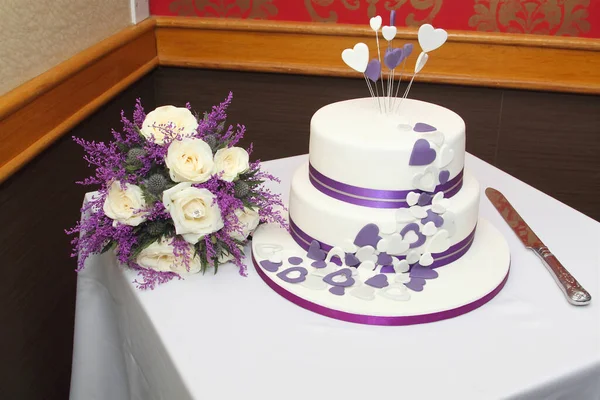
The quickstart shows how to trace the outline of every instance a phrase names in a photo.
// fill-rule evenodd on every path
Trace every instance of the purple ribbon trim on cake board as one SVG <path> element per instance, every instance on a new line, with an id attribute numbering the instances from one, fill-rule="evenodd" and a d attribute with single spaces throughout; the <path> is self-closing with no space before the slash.
<path id="1" fill-rule="evenodd" d="M 497 295 L 501 290 L 505 284 L 508 278 L 509 272 L 498 286 L 488 294 L 473 302 L 448 310 L 427 314 L 407 316 L 372 316 L 345 312 L 328 308 L 314 303 L 300 297 L 286 290 L 271 280 L 261 268 L 252 253 L 252 258 L 255 268 L 259 275 L 268 286 L 284 298 L 297 305 L 310 311 L 332 318 L 349 322 L 370 325 L 396 326 L 428 323 L 446 319 L 453 318 L 479 308 Z"/>
<path id="2" fill-rule="evenodd" d="M 428 268 L 438 268 L 453 262 L 457 260 L 461 257 L 468 251 L 472 244 L 475 237 L 476 225 L 472 232 L 464 239 L 449 247 L 446 251 L 439 253 L 431 253 L 434 261 Z M 321 242 L 312 237 L 300 229 L 290 216 L 289 222 L 290 228 L 290 233 L 295 242 L 307 252 L 312 241 L 317 241 L 320 245 L 321 250 L 328 252 L 333 248 L 331 245 Z M 401 260 L 406 258 L 406 256 L 398 256 L 397 258 Z"/>
<path id="3" fill-rule="evenodd" d="M 406 199 L 409 193 L 413 192 L 418 193 L 423 193 L 424 191 L 418 189 L 397 191 L 399 190 L 380 190 L 363 188 L 342 183 L 332 179 L 320 173 L 309 163 L 309 180 L 316 189 L 331 197 L 344 202 L 357 205 L 374 208 L 386 208 L 393 209 L 410 207 Z M 463 169 L 454 178 L 443 184 L 437 185 L 432 194 L 444 191 L 444 197 L 449 198 L 453 196 L 461 189 L 463 181 Z"/>

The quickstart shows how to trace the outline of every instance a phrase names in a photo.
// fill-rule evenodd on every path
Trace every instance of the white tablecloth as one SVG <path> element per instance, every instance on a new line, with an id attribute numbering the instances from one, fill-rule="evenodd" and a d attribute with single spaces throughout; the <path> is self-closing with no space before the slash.
<path id="1" fill-rule="evenodd" d="M 337 399 L 600 399 L 600 224 L 480 160 L 468 154 L 465 167 L 479 179 L 482 189 L 480 212 L 504 234 L 511 248 L 512 261 L 509 281 L 497 297 L 479 309 L 453 319 L 428 324 L 398 327 L 365 326 L 330 319 L 293 305 L 267 287 L 247 260 L 249 277 L 239 277 L 236 267 L 222 267 L 217 275 L 199 275 L 160 286 L 152 291 L 138 291 L 132 283 L 136 274 L 116 267 L 114 256 L 107 254 L 90 258 L 83 273 L 79 274 L 71 394 L 72 399 Z M 490 185 L 503 192 L 535 231 L 593 297 L 592 304 L 583 308 L 569 305 L 545 268 L 531 251 L 526 250 L 482 193 Z M 306 159 L 306 155 L 264 163 L 265 167 L 283 179 L 279 189 L 287 193 L 292 172 Z"/>

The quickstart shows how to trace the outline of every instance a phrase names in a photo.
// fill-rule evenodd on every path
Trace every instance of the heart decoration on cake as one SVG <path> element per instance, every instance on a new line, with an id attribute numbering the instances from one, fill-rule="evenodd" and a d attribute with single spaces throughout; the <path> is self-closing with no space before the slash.
<path id="1" fill-rule="evenodd" d="M 355 288 L 349 292 L 351 295 L 358 298 L 362 300 L 372 300 L 375 298 L 374 293 L 375 293 L 375 289 L 369 286 L 364 285 Z"/>
<path id="2" fill-rule="evenodd" d="M 379 16 L 372 17 L 369 22 L 371 29 L 376 32 L 381 28 L 382 22 L 382 17 L 378 15 Z"/>
<path id="3" fill-rule="evenodd" d="M 419 201 L 421 194 L 420 194 L 416 192 L 410 192 L 407 196 L 406 200 L 408 205 L 411 206 L 417 205 Z M 418 204 L 420 205 L 425 205 L 423 204 Z"/>
<path id="4" fill-rule="evenodd" d="M 365 71 L 365 76 L 366 74 L 367 78 L 374 82 L 376 82 L 380 79 L 381 73 L 381 65 L 378 59 L 372 59 L 368 64 Z"/>
<path id="5" fill-rule="evenodd" d="M 367 272 L 371 272 L 375 270 L 376 266 L 375 261 L 370 260 L 366 260 L 368 261 L 361 262 L 357 269 L 360 271 Z"/>
<path id="6" fill-rule="evenodd" d="M 423 133 L 432 132 L 437 130 L 436 128 L 428 124 L 419 122 L 417 123 L 416 123 L 413 129 L 416 132 Z"/>
<path id="7" fill-rule="evenodd" d="M 438 273 L 433 269 L 425 267 L 422 266 L 417 264 L 418 265 L 413 266 L 410 271 L 410 277 L 413 278 L 431 279 L 435 279 L 438 277 Z"/>
<path id="8" fill-rule="evenodd" d="M 418 189 L 428 192 L 433 192 L 436 186 L 439 173 L 437 169 L 430 165 L 423 172 L 415 174 L 413 181 L 413 185 Z"/>
<path id="9" fill-rule="evenodd" d="M 418 262 L 421 256 L 421 255 L 418 250 L 412 250 L 407 253 L 406 260 L 410 265 L 414 264 Z"/>
<path id="10" fill-rule="evenodd" d="M 415 66 L 414 73 L 415 71 L 415 75 L 417 74 L 423 69 L 427 62 L 429 57 L 427 53 L 422 52 L 417 59 Z"/>
<path id="11" fill-rule="evenodd" d="M 376 263 L 378 258 L 376 253 L 375 255 L 375 248 L 371 246 L 365 246 L 363 247 L 362 247 L 357 251 L 355 255 L 358 260 L 362 263 L 366 261 L 370 261 L 374 263 Z"/>
<path id="12" fill-rule="evenodd" d="M 409 208 L 410 213 L 417 219 L 425 218 L 428 214 L 426 209 L 422 207 L 417 205 L 418 206 L 413 206 Z"/>
<path id="13" fill-rule="evenodd" d="M 398 233 L 396 233 L 391 235 L 380 240 L 376 249 L 381 252 L 385 252 L 391 255 L 400 255 L 404 253 L 409 250 L 409 243 L 403 240 L 402 236 Z"/>
<path id="14" fill-rule="evenodd" d="M 393 261 L 393 259 L 389 254 L 385 253 L 380 253 L 378 254 L 377 263 L 378 265 L 382 265 L 384 266 L 391 265 Z"/>
<path id="15" fill-rule="evenodd" d="M 405 208 L 401 208 L 396 211 L 395 217 L 396 215 L 396 221 L 399 223 L 406 223 L 414 221 L 416 219 L 412 213 L 411 214 L 410 209 Z"/>
<path id="16" fill-rule="evenodd" d="M 306 278 L 307 272 L 306 268 L 300 267 L 291 267 L 287 269 L 278 273 L 277 272 L 277 277 L 286 282 L 293 284 L 303 282 Z"/>
<path id="17" fill-rule="evenodd" d="M 445 212 L 449 206 L 449 199 L 445 199 L 444 197 L 444 193 L 443 192 L 439 192 L 433 197 L 432 201 L 432 205 L 431 209 L 434 213 L 441 214 L 445 213 Z"/>
<path id="18" fill-rule="evenodd" d="M 403 54 L 402 49 L 398 48 L 393 48 L 395 49 L 390 49 L 385 53 L 384 58 L 384 63 L 388 69 L 392 70 L 394 69 L 402 62 L 403 58 Z"/>
<path id="19" fill-rule="evenodd" d="M 435 160 L 436 156 L 436 151 L 432 148 L 427 140 L 423 139 L 418 139 L 415 143 L 413 147 L 409 161 L 409 165 L 414 166 L 423 166 L 431 164 Z"/>
<path id="20" fill-rule="evenodd" d="M 444 221 L 443 217 L 436 213 L 430 209 L 426 211 L 426 216 L 422 219 L 421 220 L 421 224 L 425 225 L 426 224 L 430 222 L 434 223 L 435 227 L 439 228 L 443 226 Z"/>
<path id="21" fill-rule="evenodd" d="M 400 284 L 408 283 L 410 280 L 411 279 L 409 273 L 397 273 L 394 280 L 397 283 L 402 283 Z"/>
<path id="22" fill-rule="evenodd" d="M 326 258 L 326 253 L 322 250 L 321 250 L 319 242 L 315 240 L 313 240 L 309 246 L 309 251 L 308 249 L 307 257 L 313 260 L 320 261 L 324 261 Z"/>
<path id="23" fill-rule="evenodd" d="M 372 287 L 380 289 L 389 286 L 387 278 L 388 277 L 384 274 L 378 274 L 366 280 L 364 283 Z"/>
<path id="24" fill-rule="evenodd" d="M 356 252 L 358 248 L 351 240 L 347 239 L 343 241 L 340 247 L 341 247 L 344 252 L 349 253 L 354 253 Z"/>
<path id="25" fill-rule="evenodd" d="M 434 260 L 431 254 L 432 253 L 427 252 L 422 254 L 419 260 L 419 264 L 422 266 L 428 266 L 432 265 Z"/>
<path id="26" fill-rule="evenodd" d="M 342 53 L 342 60 L 351 68 L 358 72 L 363 73 L 365 72 L 369 61 L 369 50 L 366 44 L 361 42 L 356 44 L 353 49 L 345 49 Z"/>
<path id="27" fill-rule="evenodd" d="M 427 53 L 437 49 L 443 45 L 446 41 L 448 37 L 448 33 L 444 30 L 439 28 L 435 30 L 432 25 L 428 24 L 424 24 L 419 27 L 418 33 L 418 41 L 421 48 L 423 52 Z"/>
<path id="28" fill-rule="evenodd" d="M 444 134 L 442 132 L 438 131 L 434 131 L 434 132 L 423 133 L 424 138 L 431 142 L 435 145 L 439 147 L 441 147 L 443 144 L 445 140 Z"/>
<path id="29" fill-rule="evenodd" d="M 409 263 L 406 259 L 400 260 L 394 257 L 393 264 L 394 269 L 397 274 L 401 274 L 409 271 L 410 267 Z"/>
<path id="30" fill-rule="evenodd" d="M 449 211 L 446 211 L 443 216 L 444 220 L 444 225 L 443 223 L 442 228 L 448 231 L 448 236 L 451 237 L 455 234 L 456 229 L 455 222 L 455 214 Z"/>
<path id="31" fill-rule="evenodd" d="M 379 291 L 379 295 L 385 298 L 396 301 L 406 301 L 410 300 L 410 293 L 406 289 L 405 285 L 391 285 Z"/>
<path id="32" fill-rule="evenodd" d="M 417 203 L 417 204 L 422 207 L 431 204 L 433 197 L 431 194 L 427 193 L 421 193 L 419 196 Z"/>
<path id="33" fill-rule="evenodd" d="M 314 261 L 314 262 L 310 264 L 315 268 L 321 269 L 326 267 L 327 265 L 327 263 L 325 261 L 321 260 L 317 261 Z"/>
<path id="34" fill-rule="evenodd" d="M 326 275 L 328 276 L 323 277 L 323 281 L 328 284 L 333 286 L 333 288 L 330 288 L 330 292 L 337 295 L 343 295 L 344 293 L 343 288 L 353 286 L 356 280 L 352 276 L 352 272 L 349 268 L 345 268 Z M 336 289 L 338 290 L 331 291 L 336 287 L 343 289 L 342 290 Z"/>
<path id="35" fill-rule="evenodd" d="M 293 265 L 300 265 L 303 261 L 303 259 L 299 257 L 293 256 L 288 258 L 288 262 Z"/>
<path id="36" fill-rule="evenodd" d="M 444 184 L 449 181 L 450 172 L 447 170 L 441 170 L 439 174 L 439 180 L 440 184 Z"/>
<path id="37" fill-rule="evenodd" d="M 347 266 L 354 267 L 359 265 L 360 263 L 360 261 L 355 255 L 351 253 L 347 253 L 345 256 L 345 263 Z"/>
<path id="38" fill-rule="evenodd" d="M 260 262 L 260 265 L 266 270 L 270 272 L 277 272 L 278 268 L 282 266 L 282 262 L 275 263 L 268 260 L 264 260 Z"/>
<path id="39" fill-rule="evenodd" d="M 327 288 L 327 283 L 323 282 L 322 278 L 316 275 L 312 275 L 308 274 L 303 282 L 300 282 L 300 285 L 309 289 L 314 290 L 323 290 Z"/>
<path id="40" fill-rule="evenodd" d="M 433 236 L 437 231 L 438 230 L 434 222 L 430 221 L 429 221 L 422 227 L 421 231 L 425 236 L 430 237 L 428 236 Z"/>
<path id="41" fill-rule="evenodd" d="M 341 266 L 342 264 L 341 260 L 345 258 L 346 253 L 339 247 L 333 247 L 327 254 L 325 261 L 328 262 L 332 262 L 336 264 Z"/>
<path id="42" fill-rule="evenodd" d="M 260 258 L 264 258 L 268 259 L 275 255 L 280 253 L 283 251 L 283 247 L 281 245 L 271 244 L 262 244 L 256 247 L 256 249 L 257 254 Z"/>
<path id="43" fill-rule="evenodd" d="M 411 249 L 414 248 L 419 247 L 425 243 L 426 238 L 420 231 L 420 226 L 416 223 L 410 223 L 403 228 L 400 233 L 406 241 L 406 236 L 409 232 L 413 232 L 417 238 L 415 241 L 411 242 L 409 246 Z"/>
<path id="44" fill-rule="evenodd" d="M 426 280 L 422 278 L 412 278 L 409 282 L 404 284 L 406 287 L 412 290 L 417 292 L 421 292 L 426 283 Z"/>
<path id="45" fill-rule="evenodd" d="M 439 168 L 441 168 L 445 167 L 450 164 L 454 157 L 454 150 L 447 146 L 443 146 L 440 151 L 439 162 Z"/>
<path id="46" fill-rule="evenodd" d="M 382 31 L 382 35 L 386 41 L 392 41 L 395 37 L 397 33 L 397 28 L 394 26 L 383 26 Z"/>
<path id="47" fill-rule="evenodd" d="M 449 234 L 448 230 L 442 229 L 437 232 L 432 238 L 427 247 L 428 252 L 433 253 L 441 253 L 445 251 L 450 247 Z"/>
<path id="48" fill-rule="evenodd" d="M 377 244 L 381 238 L 379 235 L 379 227 L 375 224 L 367 224 L 361 229 L 354 240 L 354 244 L 359 247 L 370 246 L 377 247 Z"/>

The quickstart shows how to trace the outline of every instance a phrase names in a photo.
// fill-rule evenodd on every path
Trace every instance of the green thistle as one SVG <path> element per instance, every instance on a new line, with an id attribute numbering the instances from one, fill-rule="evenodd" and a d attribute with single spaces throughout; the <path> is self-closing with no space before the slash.
<path id="1" fill-rule="evenodd" d="M 217 139 L 216 135 L 211 135 L 213 134 L 203 137 L 203 141 L 208 144 L 210 148 L 214 151 L 217 145 Z"/>
<path id="2" fill-rule="evenodd" d="M 129 165 L 136 166 L 142 166 L 142 162 L 139 158 L 145 156 L 146 154 L 145 150 L 144 150 L 140 148 L 131 148 L 128 152 L 127 154 L 126 161 Z"/>
<path id="3" fill-rule="evenodd" d="M 249 193 L 250 189 L 250 185 L 247 183 L 243 181 L 240 180 L 235 183 L 234 190 L 234 194 L 236 198 L 242 198 L 246 197 Z"/>
<path id="4" fill-rule="evenodd" d="M 149 177 L 147 183 L 147 188 L 149 192 L 155 195 L 159 195 L 167 188 L 168 182 L 167 178 L 160 174 L 154 174 Z"/>

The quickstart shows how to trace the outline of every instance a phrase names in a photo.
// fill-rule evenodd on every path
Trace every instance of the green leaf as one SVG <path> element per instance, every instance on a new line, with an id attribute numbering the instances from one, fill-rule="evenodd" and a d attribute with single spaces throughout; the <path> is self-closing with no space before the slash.
<path id="1" fill-rule="evenodd" d="M 115 247 L 117 241 L 111 240 L 102 248 L 101 253 L 101 254 L 106 252 L 110 250 L 111 248 Z"/>

